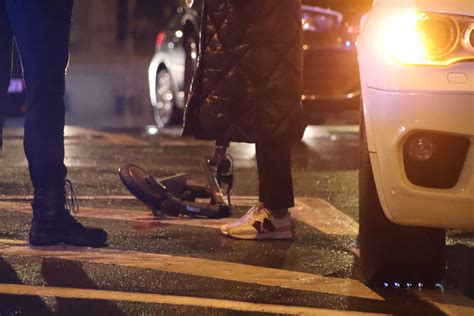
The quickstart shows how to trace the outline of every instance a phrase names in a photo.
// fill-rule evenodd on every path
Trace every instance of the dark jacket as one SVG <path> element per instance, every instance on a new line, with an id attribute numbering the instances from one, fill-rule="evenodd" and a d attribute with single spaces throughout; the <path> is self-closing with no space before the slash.
<path id="1" fill-rule="evenodd" d="M 185 113 L 184 135 L 192 135 L 199 139 L 244 142 L 291 142 L 301 139 L 304 129 L 301 111 L 302 57 L 301 0 L 205 0 L 202 18 L 199 61 Z"/>

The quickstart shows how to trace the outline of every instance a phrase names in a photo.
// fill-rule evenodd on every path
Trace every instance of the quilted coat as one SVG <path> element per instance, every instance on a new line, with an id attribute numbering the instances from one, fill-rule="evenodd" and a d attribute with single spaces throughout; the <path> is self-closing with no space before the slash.
<path id="1" fill-rule="evenodd" d="M 305 127 L 303 122 L 301 110 L 302 60 L 301 0 L 204 0 L 204 5 L 201 24 L 200 53 L 197 69 L 185 113 L 184 135 L 191 135 L 199 139 L 255 143 L 260 142 L 292 142 L 301 139 Z"/>

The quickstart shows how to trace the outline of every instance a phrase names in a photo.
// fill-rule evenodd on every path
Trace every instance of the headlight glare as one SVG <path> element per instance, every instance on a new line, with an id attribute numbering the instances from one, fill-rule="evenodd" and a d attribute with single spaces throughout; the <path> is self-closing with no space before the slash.
<path id="1" fill-rule="evenodd" d="M 462 60 L 473 59 L 474 50 L 467 47 L 473 43 L 471 38 L 473 31 L 468 29 L 473 26 L 472 18 L 443 14 L 413 11 L 406 11 L 394 15 L 384 21 L 385 25 L 381 29 L 381 39 L 383 54 L 389 56 L 397 62 L 401 64 L 412 65 L 430 65 L 445 66 Z"/>
<path id="2" fill-rule="evenodd" d="M 418 36 L 425 50 L 427 57 L 434 60 L 444 57 L 455 49 L 459 40 L 459 27 L 455 20 L 449 17 L 431 16 L 425 14 L 420 16 L 417 27 Z"/>

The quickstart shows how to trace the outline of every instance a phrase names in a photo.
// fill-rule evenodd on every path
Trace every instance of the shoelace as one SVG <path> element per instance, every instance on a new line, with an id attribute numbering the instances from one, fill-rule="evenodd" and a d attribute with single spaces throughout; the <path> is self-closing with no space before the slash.
<path id="1" fill-rule="evenodd" d="M 247 212 L 245 215 L 245 221 L 248 222 L 251 220 L 254 214 L 257 215 L 258 215 L 266 209 L 260 205 L 262 204 L 259 203 L 253 207 L 247 211 Z"/>
<path id="2" fill-rule="evenodd" d="M 253 213 L 258 211 L 260 209 L 260 205 L 256 205 L 252 207 L 251 207 L 246 213 L 245 215 L 249 215 L 253 214 Z"/>
<path id="3" fill-rule="evenodd" d="M 79 206 L 75 192 L 71 181 L 67 179 L 65 181 L 65 199 L 66 203 L 65 206 L 68 210 L 73 212 L 75 214 L 79 213 Z"/>

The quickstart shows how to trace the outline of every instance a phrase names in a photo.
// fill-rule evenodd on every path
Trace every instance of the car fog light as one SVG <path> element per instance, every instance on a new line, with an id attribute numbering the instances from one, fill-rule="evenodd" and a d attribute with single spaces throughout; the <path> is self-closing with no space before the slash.
<path id="1" fill-rule="evenodd" d="M 433 143 L 426 137 L 414 137 L 416 138 L 411 139 L 408 146 L 409 154 L 413 159 L 420 161 L 426 161 L 432 158 L 434 149 Z"/>

